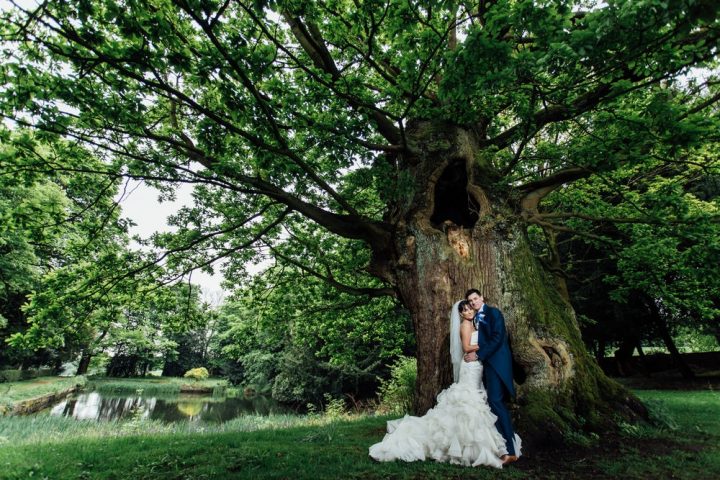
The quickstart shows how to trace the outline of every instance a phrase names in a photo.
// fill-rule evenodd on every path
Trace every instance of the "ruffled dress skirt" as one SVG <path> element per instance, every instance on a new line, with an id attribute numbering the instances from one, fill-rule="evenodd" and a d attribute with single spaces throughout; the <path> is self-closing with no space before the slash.
<path id="1" fill-rule="evenodd" d="M 507 453 L 505 440 L 495 427 L 496 417 L 492 412 L 487 402 L 487 395 L 482 385 L 482 364 L 478 362 L 462 362 L 459 381 L 440 393 L 437 398 L 437 405 L 421 417 L 407 416 L 387 422 L 387 433 L 382 441 L 370 447 L 369 453 L 372 458 L 378 461 L 389 461 L 400 460 L 408 462 L 431 459 L 441 462 L 470 466 L 486 465 L 502 469 L 501 456 Z M 518 457 L 520 454 L 520 438 L 515 434 L 515 446 Z"/>

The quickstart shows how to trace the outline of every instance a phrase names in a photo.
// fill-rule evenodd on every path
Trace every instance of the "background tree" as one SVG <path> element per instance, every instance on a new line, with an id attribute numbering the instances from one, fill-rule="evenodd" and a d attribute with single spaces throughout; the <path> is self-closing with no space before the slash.
<path id="1" fill-rule="evenodd" d="M 118 191 L 119 177 L 72 172 L 73 169 L 93 168 L 103 164 L 78 145 L 20 130 L 12 131 L 2 126 L 0 131 L 0 211 L 3 217 L 0 228 L 0 279 L 0 314 L 8 320 L 4 329 L 0 328 L 0 363 L 23 366 L 49 364 L 57 367 L 80 348 L 67 337 L 67 342 L 39 342 L 29 349 L 10 349 L 5 341 L 14 334 L 22 334 L 30 327 L 24 306 L 35 289 L 42 291 L 36 301 L 51 303 L 64 295 L 68 298 L 91 292 L 98 285 L 91 282 L 99 277 L 91 272 L 106 258 L 113 262 L 120 261 L 116 250 L 122 250 L 127 224 L 119 216 L 113 197 Z M 62 171 L 53 170 L 43 162 L 47 159 L 62 159 L 68 169 Z M 60 309 L 54 313 L 72 329 L 72 319 Z M 65 291 L 79 275 L 85 283 L 77 290 Z M 47 331 L 46 338 L 52 337 L 56 332 Z M 81 337 L 85 335 L 78 329 L 74 332 Z"/>
<path id="2" fill-rule="evenodd" d="M 85 374 L 93 356 L 103 351 L 114 351 L 116 355 L 129 352 L 145 366 L 160 361 L 154 357 L 160 352 L 171 353 L 176 344 L 163 337 L 163 333 L 180 332 L 196 326 L 201 313 L 198 287 L 191 288 L 186 285 L 165 286 L 155 281 L 158 267 L 142 258 L 143 254 L 129 250 L 126 220 L 122 220 L 114 197 L 119 194 L 120 177 L 109 178 L 90 171 L 106 166 L 86 149 L 60 139 L 20 130 L 15 132 L 3 128 L 0 163 L 0 199 L 4 220 L 0 228 L 4 247 L 0 261 L 0 271 L 4 280 L 1 293 L 3 316 L 9 320 L 3 324 L 0 364 L 15 366 L 52 365 L 58 368 L 62 363 L 80 357 L 77 374 Z M 46 163 L 61 158 L 66 169 L 57 172 Z M 119 265 L 127 265 L 126 277 L 115 278 Z"/>
<path id="3" fill-rule="evenodd" d="M 720 211 L 717 190 L 712 188 L 720 168 L 717 145 L 709 143 L 691 151 L 678 149 L 698 127 L 697 122 L 684 122 L 687 112 L 676 107 L 673 100 L 686 98 L 682 88 L 666 86 L 629 96 L 610 113 L 616 118 L 608 129 L 595 128 L 598 140 L 609 146 L 629 137 L 638 149 L 638 161 L 602 175 L 576 182 L 551 194 L 545 204 L 548 211 L 561 210 L 574 212 L 574 218 L 567 224 L 576 231 L 585 232 L 584 237 L 571 232 L 538 231 L 535 242 L 544 253 L 546 265 L 557 272 L 561 290 L 568 290 L 578 312 L 594 322 L 583 330 L 596 342 L 598 357 L 604 356 L 605 345 L 612 342 L 619 347 L 616 356 L 627 361 L 642 341 L 658 341 L 668 349 L 684 376 L 691 377 L 692 373 L 681 357 L 672 337 L 681 327 L 701 333 L 714 331 L 719 313 L 716 300 L 720 289 L 720 267 L 715 259 L 719 255 Z M 687 87 L 692 91 L 698 86 L 692 80 Z M 643 112 L 663 112 L 659 116 Z"/>
<path id="4" fill-rule="evenodd" d="M 218 334 L 219 318 L 217 311 L 209 309 L 207 305 L 203 303 L 203 312 L 199 317 L 195 327 L 186 328 L 177 332 L 172 331 L 165 333 L 166 337 L 176 345 L 174 349 L 166 354 L 163 364 L 162 376 L 181 376 L 190 369 L 195 368 L 199 365 L 206 366 L 212 375 L 216 375 L 220 373 L 218 358 L 218 353 L 211 348 L 216 344 L 215 338 Z"/>
<path id="5" fill-rule="evenodd" d="M 39 286 L 40 290 L 30 296 L 26 309 L 28 328 L 10 337 L 9 342 L 16 350 L 27 352 L 48 348 L 63 352 L 65 360 L 80 357 L 77 374 L 86 374 L 92 358 L 102 352 L 111 358 L 106 373 L 111 376 L 126 376 L 145 375 L 151 370 L 162 368 L 164 362 L 177 357 L 177 343 L 172 337 L 199 328 L 205 317 L 204 307 L 199 301 L 199 287 L 180 284 L 167 286 L 141 278 L 124 279 L 116 284 L 108 291 L 96 287 L 103 284 L 120 263 L 135 261 L 135 254 L 126 251 L 124 256 L 101 257 L 96 263 L 83 262 L 50 272 Z"/>
<path id="6" fill-rule="evenodd" d="M 239 289 L 218 313 L 224 325 L 218 337 L 222 370 L 236 383 L 256 392 L 271 394 L 277 400 L 301 405 L 322 403 L 325 394 L 336 396 L 347 395 L 358 401 L 374 395 L 378 385 L 378 379 L 387 373 L 387 365 L 396 355 L 413 353 L 412 327 L 407 313 L 388 297 L 372 298 L 339 292 L 327 282 L 317 276 L 320 272 L 305 265 L 303 270 L 290 263 L 283 266 L 278 262 L 244 289 Z M 343 242 L 328 246 L 323 260 L 339 259 Z"/>
<path id="7" fill-rule="evenodd" d="M 109 334 L 102 342 L 102 349 L 112 356 L 105 372 L 111 376 L 144 376 L 152 370 L 173 368 L 172 361 L 181 358 L 191 366 L 181 371 L 175 371 L 170 373 L 181 377 L 188 369 L 205 367 L 205 363 L 193 363 L 204 360 L 204 355 L 188 355 L 183 358 L 179 349 L 181 345 L 174 339 L 200 331 L 206 324 L 208 315 L 207 306 L 200 302 L 200 290 L 198 286 L 184 284 L 158 285 L 151 284 L 143 289 L 139 289 L 131 298 L 122 298 L 122 317 L 111 326 Z M 195 345 L 202 349 L 205 343 L 203 339 Z"/>
<path id="8" fill-rule="evenodd" d="M 1 246 L 0 265 L 0 276 L 2 283 L 0 290 L 0 319 L 0 341 L 0 364 L 22 364 L 27 358 L 17 352 L 8 351 L 4 341 L 10 334 L 25 329 L 25 319 L 21 309 L 28 293 L 37 285 L 42 274 L 41 255 L 33 246 L 41 240 L 44 244 L 55 243 L 47 239 L 54 236 L 48 231 L 44 236 L 37 230 L 38 225 L 54 224 L 59 221 L 67 199 L 53 183 L 46 182 L 24 186 L 20 181 L 11 186 L 7 176 L 2 176 L 0 190 L 0 211 L 4 212 L 0 228 Z"/>
<path id="9" fill-rule="evenodd" d="M 162 259 L 181 274 L 223 258 L 228 272 L 235 273 L 258 252 L 247 247 L 284 242 L 278 226 L 287 221 L 310 221 L 367 249 L 367 271 L 383 283 L 364 295 L 395 295 L 411 313 L 417 341 L 418 375 L 417 407 L 421 413 L 432 405 L 436 393 L 450 380 L 447 352 L 447 309 L 470 286 L 478 287 L 506 313 L 515 356 L 527 379 L 521 389 L 521 428 L 531 437 L 553 434 L 579 424 L 578 415 L 592 428 L 606 423 L 628 399 L 625 391 L 605 378 L 583 346 L 572 308 L 531 252 L 526 233 L 529 224 L 565 231 L 562 212 L 540 212 L 541 199 L 565 184 L 639 162 L 650 145 L 624 136 L 620 120 L 613 145 L 598 142 L 594 131 L 616 120 L 612 112 L 630 93 L 668 85 L 694 65 L 712 67 L 718 44 L 717 1 L 614 1 L 587 11 L 582 1 L 384 2 L 258 2 L 199 0 L 128 2 L 96 0 L 76 3 L 49 1 L 30 11 L 19 6 L 4 18 L 3 37 L 15 49 L 3 68 L 2 110 L 13 121 L 88 144 L 106 153 L 109 170 L 159 184 L 196 183 L 196 206 L 177 215 L 188 226 L 163 243 Z M 668 103 L 684 113 L 675 119 L 696 126 L 684 138 L 668 137 L 677 152 L 696 151 L 715 139 L 717 95 L 710 80 Z M 645 112 L 659 121 L 666 112 Z"/>

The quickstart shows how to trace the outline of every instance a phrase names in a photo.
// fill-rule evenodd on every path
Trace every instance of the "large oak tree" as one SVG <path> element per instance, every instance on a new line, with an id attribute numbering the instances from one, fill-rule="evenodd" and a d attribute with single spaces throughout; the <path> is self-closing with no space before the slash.
<path id="1" fill-rule="evenodd" d="M 569 183 L 659 154 L 669 161 L 711 161 L 712 155 L 698 154 L 698 145 L 715 140 L 717 85 L 712 78 L 664 102 L 670 110 L 621 109 L 639 92 L 663 92 L 695 66 L 711 67 L 717 52 L 720 30 L 717 1 L 616 0 L 603 3 L 559 0 L 437 1 L 387 0 L 349 1 L 117 0 L 45 1 L 31 9 L 19 5 L 6 16 L 2 32 L 10 59 L 2 67 L 2 112 L 14 122 L 81 142 L 106 159 L 108 171 L 165 185 L 195 183 L 197 204 L 175 218 L 181 227 L 175 236 L 158 237 L 167 265 L 183 271 L 226 259 L 226 272 L 235 274 L 254 254 L 272 252 L 275 244 L 296 240 L 298 253 L 276 252 L 284 260 L 325 278 L 342 290 L 365 295 L 395 295 L 411 312 L 417 340 L 418 375 L 417 408 L 423 413 L 448 379 L 448 307 L 470 287 L 477 287 L 505 312 L 518 372 L 523 373 L 519 412 L 525 433 L 553 433 L 581 423 L 602 424 L 610 410 L 632 403 L 622 389 L 605 378 L 582 344 L 575 316 L 559 283 L 547 274 L 530 250 L 526 229 L 533 224 L 549 231 L 567 231 L 572 212 L 542 210 L 542 198 Z M 314 231 L 321 227 L 325 239 L 342 237 L 354 241 L 374 282 L 362 275 L 343 283 L 295 230 Z M 692 125 L 683 136 L 666 135 L 640 142 L 634 116 L 646 120 L 646 128 L 660 130 L 663 118 Z M 642 211 L 620 221 L 644 221 Z M 62 162 L 47 161 L 47 169 L 63 169 Z M 613 143 L 596 141 L 611 131 Z"/>

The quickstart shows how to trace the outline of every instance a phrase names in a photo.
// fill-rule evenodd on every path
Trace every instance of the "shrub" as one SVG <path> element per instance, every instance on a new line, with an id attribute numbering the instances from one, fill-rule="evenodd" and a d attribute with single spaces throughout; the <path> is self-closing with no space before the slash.
<path id="1" fill-rule="evenodd" d="M 279 362 L 277 358 L 277 354 L 265 352 L 260 350 L 252 350 L 241 357 L 243 369 L 242 374 L 242 386 L 260 394 L 269 394 L 272 390 L 273 382 L 278 370 Z"/>
<path id="2" fill-rule="evenodd" d="M 415 358 L 401 356 L 395 361 L 391 367 L 391 374 L 390 378 L 382 382 L 379 390 L 380 404 L 378 411 L 382 413 L 389 413 L 401 415 L 407 413 L 412 413 L 417 373 L 417 364 Z"/>
<path id="3" fill-rule="evenodd" d="M 341 398 L 334 398 L 329 394 L 324 394 L 325 404 L 325 414 L 328 418 L 335 419 L 343 417 L 346 413 L 346 408 L 345 401 Z"/>
<path id="4" fill-rule="evenodd" d="M 28 380 L 43 376 L 52 376 L 53 372 L 52 368 L 32 368 L 27 370 L 12 369 L 0 370 L 0 382 L 15 382 L 24 380 Z"/>
<path id="5" fill-rule="evenodd" d="M 204 367 L 200 367 L 198 368 L 194 368 L 187 371 L 184 375 L 185 378 L 192 378 L 196 380 L 204 380 L 209 378 L 209 374 L 208 370 Z"/>
<path id="6" fill-rule="evenodd" d="M 333 376 L 331 370 L 327 369 L 315 356 L 311 350 L 300 346 L 293 345 L 281 353 L 280 361 L 276 363 L 279 369 L 273 381 L 272 390 L 272 398 L 280 402 L 301 404 L 312 403 L 318 405 L 323 403 L 323 393 L 337 393 L 331 384 Z"/>
<path id="7" fill-rule="evenodd" d="M 0 382 L 16 382 L 22 380 L 22 375 L 21 377 L 22 371 L 15 369 L 9 369 L 7 370 L 0 370 Z"/>

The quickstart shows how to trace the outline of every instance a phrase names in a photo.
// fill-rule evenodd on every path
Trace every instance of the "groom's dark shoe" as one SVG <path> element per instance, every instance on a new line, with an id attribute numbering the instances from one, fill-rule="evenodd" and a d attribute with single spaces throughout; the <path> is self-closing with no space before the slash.
<path id="1" fill-rule="evenodd" d="M 518 460 L 518 457 L 514 455 L 504 455 L 499 458 L 503 461 L 502 462 L 503 465 L 507 465 L 514 462 Z"/>

